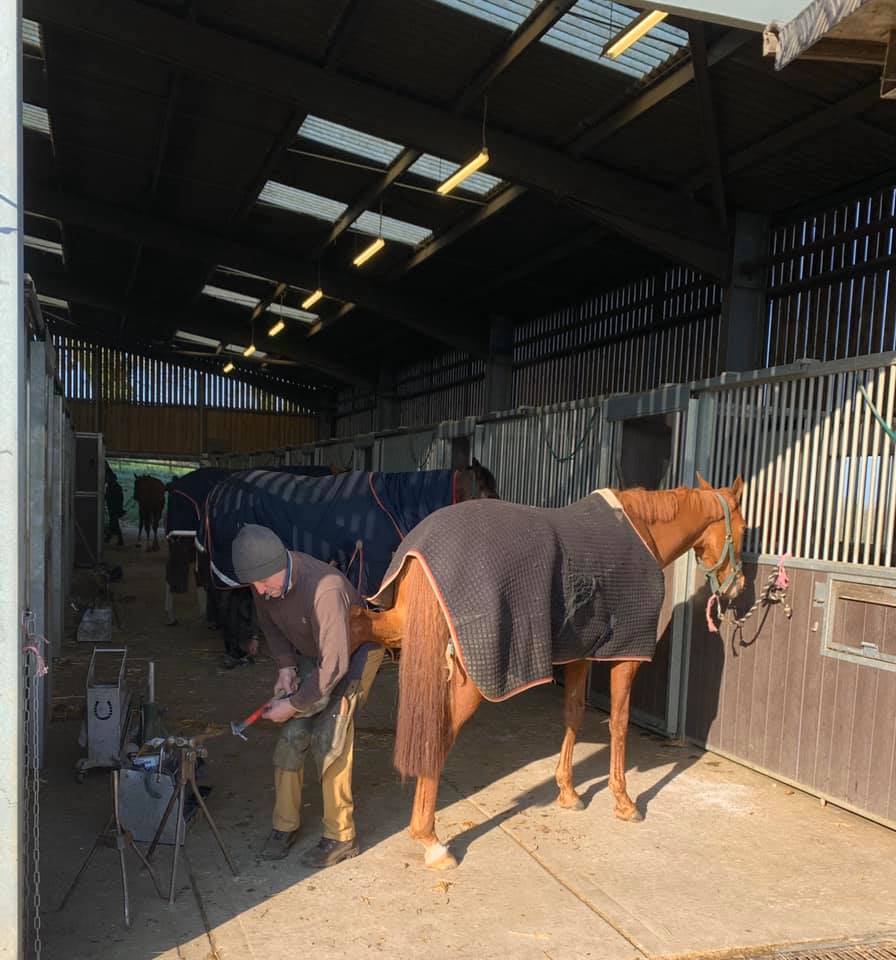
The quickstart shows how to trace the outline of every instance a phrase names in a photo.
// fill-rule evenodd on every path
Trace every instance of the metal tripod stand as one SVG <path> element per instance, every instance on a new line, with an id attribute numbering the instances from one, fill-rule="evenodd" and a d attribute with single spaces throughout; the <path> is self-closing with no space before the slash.
<path id="1" fill-rule="evenodd" d="M 126 928 L 130 929 L 130 906 L 125 854 L 125 849 L 131 849 L 148 871 L 159 896 L 163 895 L 151 866 L 138 847 L 130 831 L 124 829 L 121 824 L 119 810 L 119 771 L 116 769 L 111 771 L 111 779 L 113 799 L 113 811 L 105 827 L 97 837 L 88 855 L 71 884 L 60 905 L 60 911 L 64 908 L 99 847 L 110 847 L 118 850 L 119 855 L 123 900 L 124 920 Z"/>
<path id="2" fill-rule="evenodd" d="M 215 823 L 207 807 L 196 782 L 196 760 L 207 757 L 207 750 L 202 741 L 206 737 L 201 735 L 193 738 L 167 737 L 160 746 L 159 770 L 161 771 L 165 752 L 175 750 L 179 755 L 178 770 L 173 790 L 147 854 L 147 859 L 151 859 L 158 845 L 168 819 L 177 800 L 177 814 L 174 847 L 168 897 L 169 904 L 174 904 L 176 878 L 180 846 L 185 842 L 185 824 L 183 818 L 187 785 L 191 788 L 194 797 L 211 830 L 218 845 L 234 877 L 240 876 L 224 845 Z"/>

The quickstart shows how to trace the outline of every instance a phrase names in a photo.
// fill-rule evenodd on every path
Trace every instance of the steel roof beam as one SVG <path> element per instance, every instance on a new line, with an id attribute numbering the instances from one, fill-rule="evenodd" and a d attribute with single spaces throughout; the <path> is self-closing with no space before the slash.
<path id="1" fill-rule="evenodd" d="M 555 24 L 578 0 L 544 0 L 513 33 L 506 47 L 480 69 L 474 78 L 458 96 L 450 109 L 455 114 L 461 113 L 475 98 L 483 93 L 491 82 Z M 333 226 L 324 241 L 316 247 L 311 256 L 317 259 L 365 210 L 369 209 L 386 189 L 412 166 L 424 154 L 422 150 L 406 147 L 392 162 L 386 171 L 356 197 Z M 417 264 L 412 263 L 405 269 L 410 269 Z"/>
<path id="2" fill-rule="evenodd" d="M 133 210 L 106 204 L 100 201 L 59 192 L 32 180 L 26 181 L 26 211 L 59 219 L 63 224 L 78 225 L 123 239 L 141 238 L 145 244 L 182 258 L 215 263 L 263 276 L 277 275 L 287 282 L 306 289 L 315 289 L 318 279 L 316 264 L 299 262 L 288 255 L 199 230 Z M 420 332 L 447 345 L 481 357 L 488 353 L 485 343 L 455 332 L 457 314 L 453 311 L 376 287 L 357 276 L 328 270 L 325 277 L 328 295 L 338 300 L 350 301 Z"/>
<path id="3" fill-rule="evenodd" d="M 223 343 L 239 343 L 246 338 L 247 329 L 245 325 L 219 316 L 215 318 L 213 331 L 197 321 L 196 310 L 174 311 L 124 300 L 98 288 L 81 284 L 62 273 L 45 269 L 31 269 L 38 293 L 55 297 L 96 309 L 118 314 L 125 312 L 148 331 L 147 339 L 168 339 L 178 330 L 213 337 Z M 336 381 L 370 390 L 376 383 L 358 372 L 325 357 L 318 351 L 309 348 L 302 339 L 276 343 L 277 353 L 324 374 Z"/>
<path id="4" fill-rule="evenodd" d="M 330 119 L 445 157 L 465 156 L 480 139 L 479 124 L 404 95 L 300 61 L 260 45 L 182 20 L 133 0 L 119 0 L 114 18 L 90 0 L 26 0 L 26 13 L 40 21 L 100 37 L 146 55 L 273 98 L 304 104 L 326 112 Z M 599 221 L 645 245 L 716 277 L 725 278 L 729 270 L 728 243 L 708 208 L 673 191 L 599 164 L 575 160 L 555 149 L 493 128 L 489 134 L 494 173 L 512 182 L 537 188 L 561 199 L 572 199 Z"/>

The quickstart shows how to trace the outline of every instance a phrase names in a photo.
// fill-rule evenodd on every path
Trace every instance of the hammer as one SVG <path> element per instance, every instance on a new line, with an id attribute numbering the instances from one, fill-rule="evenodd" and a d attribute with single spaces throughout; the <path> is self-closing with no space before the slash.
<path id="1" fill-rule="evenodd" d="M 230 724 L 231 733 L 236 736 L 240 737 L 244 740 L 247 740 L 244 731 L 258 720 L 264 713 L 271 704 L 279 700 L 289 699 L 293 694 L 291 693 L 287 693 L 266 702 L 246 717 L 240 724 L 232 720 Z"/>

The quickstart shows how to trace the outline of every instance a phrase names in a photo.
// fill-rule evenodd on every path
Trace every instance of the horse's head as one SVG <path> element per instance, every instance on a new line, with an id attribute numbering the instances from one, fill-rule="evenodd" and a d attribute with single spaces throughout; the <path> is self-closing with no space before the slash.
<path id="1" fill-rule="evenodd" d="M 496 481 L 491 471 L 481 465 L 477 459 L 473 458 L 471 466 L 459 471 L 457 476 L 456 497 L 458 502 L 477 499 L 498 498 Z"/>
<path id="2" fill-rule="evenodd" d="M 740 509 L 740 504 L 743 491 L 743 481 L 740 475 L 730 487 L 713 488 L 698 472 L 697 476 L 699 489 L 714 494 L 714 512 L 722 514 L 707 526 L 694 547 L 697 560 L 705 575 L 713 593 L 730 598 L 738 597 L 744 586 L 741 556 L 745 526 L 745 522 Z"/>

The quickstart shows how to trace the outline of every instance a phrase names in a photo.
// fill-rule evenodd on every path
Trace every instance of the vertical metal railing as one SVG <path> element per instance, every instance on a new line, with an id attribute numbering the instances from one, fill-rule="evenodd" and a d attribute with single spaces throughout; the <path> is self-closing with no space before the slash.
<path id="1" fill-rule="evenodd" d="M 884 431 L 865 395 L 886 423 L 893 424 L 896 405 L 896 363 L 891 356 L 873 356 L 840 363 L 828 372 L 757 376 L 752 382 L 715 389 L 718 399 L 709 482 L 719 485 L 730 483 L 739 472 L 745 479 L 744 507 L 749 526 L 744 547 L 749 554 L 777 556 L 786 553 L 815 560 L 885 567 L 893 564 L 896 499 L 896 446 Z"/>

